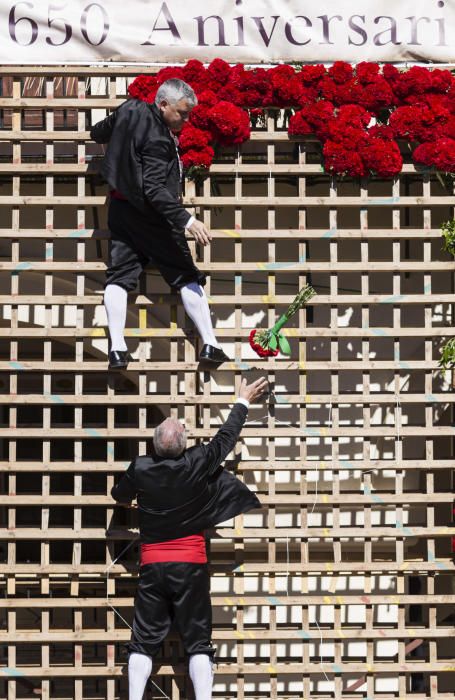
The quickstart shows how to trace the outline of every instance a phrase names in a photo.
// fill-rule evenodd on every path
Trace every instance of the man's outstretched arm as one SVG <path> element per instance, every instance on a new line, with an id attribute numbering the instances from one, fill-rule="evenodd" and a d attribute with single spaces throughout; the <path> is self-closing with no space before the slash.
<path id="1" fill-rule="evenodd" d="M 268 386 L 267 381 L 263 376 L 261 378 L 248 385 L 246 379 L 242 379 L 241 385 L 238 398 L 226 421 L 209 443 L 203 447 L 205 454 L 204 456 L 209 474 L 213 474 L 218 468 L 236 444 L 247 416 L 249 404 L 254 401 L 262 395 Z"/>

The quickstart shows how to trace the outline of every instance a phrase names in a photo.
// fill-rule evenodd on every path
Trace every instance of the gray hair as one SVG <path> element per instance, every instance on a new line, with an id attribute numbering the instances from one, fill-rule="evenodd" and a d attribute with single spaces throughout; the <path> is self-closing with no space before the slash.
<path id="1" fill-rule="evenodd" d="M 193 89 L 187 83 L 180 79 L 175 78 L 171 78 L 162 83 L 158 89 L 155 99 L 155 104 L 158 106 L 164 99 L 171 104 L 174 104 L 182 99 L 186 99 L 190 107 L 192 108 L 197 105 L 198 101 Z"/>
<path id="2" fill-rule="evenodd" d="M 186 432 L 184 426 L 176 419 L 168 418 L 155 428 L 153 439 L 154 447 L 157 455 L 164 458 L 169 457 L 173 458 L 178 456 L 186 449 Z"/>

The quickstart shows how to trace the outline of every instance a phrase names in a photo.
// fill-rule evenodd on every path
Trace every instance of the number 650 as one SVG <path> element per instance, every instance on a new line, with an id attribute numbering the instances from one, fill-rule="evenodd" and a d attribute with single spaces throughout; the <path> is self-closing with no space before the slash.
<path id="1" fill-rule="evenodd" d="M 109 32 L 109 19 L 106 11 L 102 5 L 95 2 L 87 5 L 82 12 L 80 19 L 80 29 L 82 36 L 89 45 L 98 46 L 104 42 Z M 25 16 L 17 17 L 16 10 L 20 5 L 24 5 L 29 8 L 33 8 L 34 4 L 26 0 L 22 0 L 11 7 L 9 14 L 9 33 L 12 40 L 21 46 L 29 46 L 37 40 L 39 29 L 38 23 L 30 17 Z M 50 4 L 48 7 L 48 17 L 47 24 L 49 28 L 55 29 L 57 33 L 64 33 L 62 41 L 54 41 L 51 35 L 45 37 L 46 43 L 52 46 L 60 46 L 68 42 L 72 38 L 73 29 L 71 25 L 66 22 L 64 18 L 56 16 L 52 16 L 54 12 L 63 10 L 66 5 L 56 5 Z M 98 41 L 92 40 L 89 36 L 87 27 L 90 12 L 96 8 L 98 8 L 103 25 L 101 35 Z M 30 34 L 28 41 L 19 41 L 16 31 L 18 26 L 22 22 L 28 23 Z"/>

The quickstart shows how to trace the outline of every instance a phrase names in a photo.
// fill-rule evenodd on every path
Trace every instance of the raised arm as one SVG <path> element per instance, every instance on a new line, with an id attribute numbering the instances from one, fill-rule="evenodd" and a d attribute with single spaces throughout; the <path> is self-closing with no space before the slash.
<path id="1" fill-rule="evenodd" d="M 133 460 L 126 471 L 122 476 L 116 485 L 115 484 L 111 491 L 111 495 L 116 502 L 124 504 L 129 504 L 136 496 L 137 492 L 135 482 L 135 461 Z"/>
<path id="2" fill-rule="evenodd" d="M 263 394 L 267 387 L 267 383 L 266 378 L 262 377 L 248 386 L 246 379 L 242 380 L 238 398 L 226 421 L 209 443 L 203 447 L 205 453 L 204 456 L 209 474 L 213 474 L 218 468 L 236 444 L 247 416 L 249 405 Z"/>

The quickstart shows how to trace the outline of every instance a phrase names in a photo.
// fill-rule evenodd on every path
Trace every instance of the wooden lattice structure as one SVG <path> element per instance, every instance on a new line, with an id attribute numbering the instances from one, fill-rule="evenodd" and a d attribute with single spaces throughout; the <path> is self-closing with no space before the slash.
<path id="1" fill-rule="evenodd" d="M 101 148 L 88 141 L 88 127 L 125 98 L 127 81 L 138 68 L 4 69 L 0 102 L 1 387 L 2 445 L 1 450 L 0 641 L 0 699 L 125 699 L 126 683 L 122 645 L 128 638 L 138 562 L 134 512 L 114 507 L 109 489 L 132 457 L 147 450 L 153 426 L 167 414 L 185 419 L 192 440 L 210 437 L 226 413 L 243 374 L 267 373 L 273 390 L 269 404 L 254 407 L 230 466 L 260 493 L 263 509 L 220 527 L 211 541 L 215 638 L 219 654 L 215 698 L 442 698 L 454 696 L 452 534 L 453 392 L 438 368 L 439 349 L 453 326 L 454 261 L 441 251 L 440 224 L 454 215 L 453 193 L 448 182 L 416 171 L 408 161 L 397 181 L 334 181 L 322 172 L 317 142 L 291 142 L 279 112 L 271 112 L 246 145 L 221 152 L 204 184 L 186 183 L 186 201 L 214 231 L 212 246 L 194 253 L 209 276 L 208 289 L 219 337 L 235 361 L 210 374 L 198 370 L 196 338 L 178 300 L 151 269 L 129 307 L 128 340 L 137 360 L 126 373 L 110 377 L 106 371 L 106 326 L 102 297 L 106 249 L 106 189 L 96 174 Z M 270 325 L 307 281 L 319 292 L 311 308 L 300 312 L 289 332 L 293 359 L 258 361 L 247 344 L 250 328 Z M 185 697 L 189 691 L 176 637 L 166 642 L 155 683 L 173 700 Z M 155 686 L 148 697 L 164 697 Z"/>

